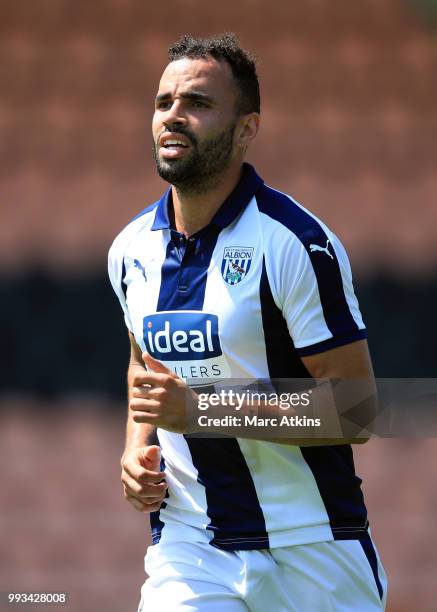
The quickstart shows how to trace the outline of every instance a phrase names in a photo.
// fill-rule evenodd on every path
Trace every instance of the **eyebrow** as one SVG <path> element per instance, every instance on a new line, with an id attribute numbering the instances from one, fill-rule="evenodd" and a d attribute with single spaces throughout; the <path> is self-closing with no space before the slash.
<path id="1" fill-rule="evenodd" d="M 199 100 L 211 103 L 213 103 L 213 99 L 206 94 L 200 92 L 192 91 L 180 94 L 181 98 L 189 100 Z M 164 93 L 162 94 L 158 94 L 155 99 L 155 102 L 158 103 L 162 101 L 167 100 L 171 98 L 171 93 Z"/>

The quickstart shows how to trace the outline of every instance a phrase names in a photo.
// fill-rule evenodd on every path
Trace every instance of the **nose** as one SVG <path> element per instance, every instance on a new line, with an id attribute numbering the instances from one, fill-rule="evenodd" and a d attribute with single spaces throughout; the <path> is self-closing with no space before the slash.
<path id="1" fill-rule="evenodd" d="M 187 121 L 183 111 L 182 105 L 180 104 L 179 100 L 174 100 L 171 106 L 167 109 L 162 118 L 162 123 L 168 128 L 173 126 L 177 126 L 186 125 Z"/>

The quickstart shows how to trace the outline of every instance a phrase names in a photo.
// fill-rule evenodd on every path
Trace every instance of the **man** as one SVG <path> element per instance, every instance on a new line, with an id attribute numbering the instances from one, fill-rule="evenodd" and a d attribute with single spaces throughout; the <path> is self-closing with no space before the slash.
<path id="1" fill-rule="evenodd" d="M 188 434 L 199 430 L 191 418 L 197 398 L 195 386 L 189 389 L 184 379 L 207 385 L 234 378 L 257 380 L 278 378 L 373 379 L 363 323 L 353 291 L 349 262 L 341 244 L 328 228 L 291 198 L 266 186 L 251 166 L 243 162 L 247 148 L 257 135 L 260 118 L 259 86 L 253 59 L 239 47 L 233 34 L 211 39 L 182 38 L 169 51 L 169 62 L 159 84 L 152 127 L 155 159 L 159 175 L 172 185 L 160 200 L 137 216 L 116 239 L 109 254 L 109 275 L 123 309 L 132 347 L 128 375 L 129 402 L 126 443 L 121 465 L 125 496 L 136 509 L 151 514 L 153 544 L 147 551 L 145 566 L 150 578 L 144 583 L 139 610 L 300 611 L 356 610 L 366 612 L 384 609 L 386 594 L 385 575 L 369 535 L 367 516 L 349 442 L 359 440 L 272 438 L 248 428 L 236 437 L 193 437 Z M 323 413 L 332 410 L 332 398 L 321 385 L 315 389 Z M 257 410 L 268 412 L 268 406 L 259 404 Z"/>

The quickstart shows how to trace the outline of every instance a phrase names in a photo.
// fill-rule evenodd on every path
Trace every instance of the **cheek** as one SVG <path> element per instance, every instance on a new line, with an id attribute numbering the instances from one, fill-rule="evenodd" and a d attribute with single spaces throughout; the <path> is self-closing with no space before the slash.
<path id="1" fill-rule="evenodd" d="M 225 121 L 221 118 L 216 116 L 206 118 L 206 119 L 197 123 L 193 121 L 190 127 L 192 128 L 193 132 L 195 132 L 199 139 L 199 142 L 207 140 L 218 137 L 226 131 L 227 126 Z"/>
<path id="2" fill-rule="evenodd" d="M 153 116 L 152 123 L 152 133 L 154 141 L 156 141 L 162 130 L 162 123 L 159 118 L 158 114 L 156 112 Z"/>

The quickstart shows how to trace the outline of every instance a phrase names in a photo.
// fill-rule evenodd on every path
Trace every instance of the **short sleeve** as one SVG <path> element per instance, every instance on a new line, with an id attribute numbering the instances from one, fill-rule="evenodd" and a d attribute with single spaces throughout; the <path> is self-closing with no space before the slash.
<path id="1" fill-rule="evenodd" d="M 125 292 L 126 288 L 123 282 L 125 273 L 123 252 L 120 239 L 116 239 L 110 249 L 108 256 L 108 272 L 111 284 L 117 296 L 123 310 L 125 323 L 129 331 L 133 333 L 133 328 L 126 302 L 126 296 Z"/>
<path id="2" fill-rule="evenodd" d="M 353 287 L 350 264 L 344 247 L 333 233 L 327 232 L 313 241 L 298 241 L 291 252 L 293 260 L 282 266 L 283 272 L 281 276 L 282 312 L 286 320 L 291 338 L 299 355 L 304 356 L 322 352 L 366 337 L 366 332 Z"/>

